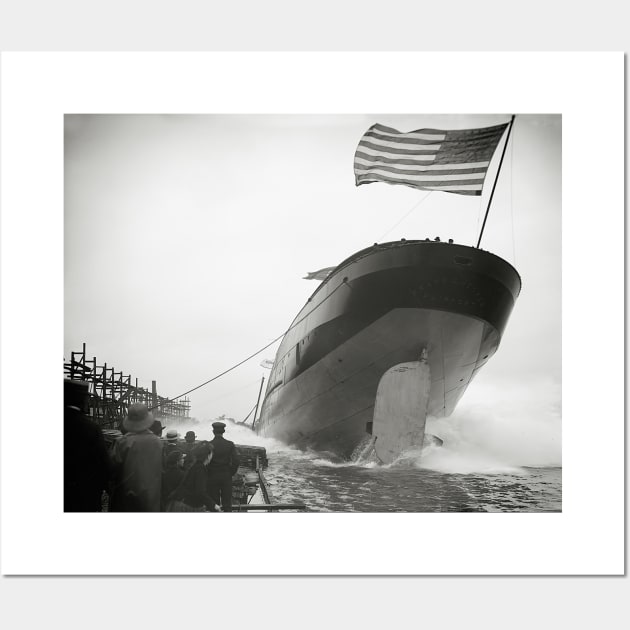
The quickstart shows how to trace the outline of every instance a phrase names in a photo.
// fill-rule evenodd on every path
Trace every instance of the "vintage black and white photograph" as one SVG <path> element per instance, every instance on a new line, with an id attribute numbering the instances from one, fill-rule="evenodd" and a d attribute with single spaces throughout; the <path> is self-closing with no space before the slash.
<path id="1" fill-rule="evenodd" d="M 500 23 L 501 9 L 449 5 L 442 17 L 423 7 L 340 7 L 308 12 L 237 6 L 232 31 L 214 5 L 198 20 L 189 7 L 127 5 L 124 12 L 21 8 L 29 41 L 4 48 L 66 51 L 1 54 L 2 280 L 2 461 L 1 516 L 2 618 L 21 627 L 39 627 L 58 618 L 66 628 L 138 622 L 157 628 L 181 623 L 187 606 L 201 608 L 213 624 L 390 627 L 418 619 L 444 627 L 476 624 L 624 628 L 627 580 L 597 578 L 625 575 L 624 356 L 624 57 L 623 53 L 526 52 L 534 38 L 542 50 L 577 50 L 588 31 L 588 47 L 613 48 L 611 12 L 581 11 L 544 13 L 526 6 Z M 337 52 L 317 53 L 316 36 Z M 112 35 L 126 52 L 106 52 Z M 3 30 L 12 37 L 20 30 L 7 18 Z M 159 52 L 161 41 L 182 52 Z M 422 45 L 428 52 L 394 52 Z"/>
<path id="2" fill-rule="evenodd" d="M 9 575 L 343 576 L 606 575 L 623 573 L 623 292 L 603 290 L 621 279 L 623 264 L 623 123 L 622 56 L 569 54 L 131 54 L 15 54 L 3 59 L 2 132 L 3 261 L 3 336 L 2 568 Z M 27 438 L 39 465 L 27 467 L 17 446 Z M 96 538 L 107 544 L 86 554 Z"/>
<path id="3" fill-rule="evenodd" d="M 561 114 L 467 113 L 382 114 L 65 114 L 64 119 L 64 512 L 318 512 L 389 513 L 393 512 L 562 512 Z"/>

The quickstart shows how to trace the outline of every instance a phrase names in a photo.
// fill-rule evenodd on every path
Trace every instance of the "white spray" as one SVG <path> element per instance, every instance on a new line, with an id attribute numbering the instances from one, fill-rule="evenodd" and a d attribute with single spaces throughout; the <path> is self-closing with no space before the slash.
<path id="1" fill-rule="evenodd" d="M 560 385 L 549 382 L 528 382 L 517 386 L 499 387 L 477 383 L 469 390 L 457 409 L 449 418 L 436 419 L 430 418 L 427 422 L 427 432 L 435 434 L 444 440 L 443 447 L 428 446 L 423 452 L 418 465 L 435 470 L 460 473 L 481 472 L 508 472 L 512 469 L 527 467 L 561 466 L 562 459 L 561 442 L 561 410 Z"/>

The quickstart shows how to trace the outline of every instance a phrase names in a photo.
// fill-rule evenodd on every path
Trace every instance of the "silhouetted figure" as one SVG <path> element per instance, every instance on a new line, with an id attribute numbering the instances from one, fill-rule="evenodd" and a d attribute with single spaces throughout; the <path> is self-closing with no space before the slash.
<path id="1" fill-rule="evenodd" d="M 64 379 L 64 512 L 98 512 L 102 510 L 101 498 L 103 490 L 107 489 L 109 473 L 109 462 L 107 448 L 100 427 L 86 416 L 89 391 L 88 383 L 76 380 Z"/>
<path id="2" fill-rule="evenodd" d="M 188 431 L 185 435 L 185 439 L 184 443 L 179 444 L 179 448 L 186 456 L 184 463 L 184 468 L 187 469 L 192 465 L 192 458 L 191 454 L 194 447 L 198 444 L 196 440 L 196 435 L 194 431 Z"/>
<path id="3" fill-rule="evenodd" d="M 152 425 L 151 425 L 150 429 L 153 433 L 159 437 L 161 437 L 164 428 L 160 420 L 154 420 Z"/>
<path id="4" fill-rule="evenodd" d="M 178 451 L 169 454 L 167 458 L 164 472 L 162 478 L 162 510 L 167 511 L 168 506 L 170 499 L 174 492 L 179 486 L 184 476 L 184 454 Z"/>
<path id="5" fill-rule="evenodd" d="M 173 494 L 168 504 L 167 511 L 172 512 L 193 512 L 222 511 L 208 492 L 206 467 L 213 458 L 213 450 L 210 443 L 201 443 L 192 450 L 191 456 L 193 461 L 192 465 L 185 473 L 183 480 Z"/>
<path id="6" fill-rule="evenodd" d="M 166 462 L 168 458 L 171 453 L 176 452 L 182 454 L 183 451 L 179 444 L 178 440 L 179 434 L 176 429 L 168 429 L 166 436 L 166 441 L 163 441 L 163 469 L 167 468 L 166 467 Z"/>
<path id="7" fill-rule="evenodd" d="M 215 502 L 220 503 L 224 512 L 231 512 L 232 502 L 232 477 L 237 471 L 240 463 L 236 447 L 233 442 L 224 439 L 225 423 L 215 421 L 212 425 L 215 437 L 210 443 L 214 449 L 214 455 L 207 468 L 208 472 L 208 490 Z"/>
<path id="8" fill-rule="evenodd" d="M 114 469 L 114 478 L 111 511 L 134 512 L 159 512 L 161 505 L 162 454 L 162 441 L 149 429 L 155 420 L 144 403 L 134 403 L 129 408 L 127 417 L 122 422 L 127 432 L 114 443 L 112 450 L 112 461 Z"/>

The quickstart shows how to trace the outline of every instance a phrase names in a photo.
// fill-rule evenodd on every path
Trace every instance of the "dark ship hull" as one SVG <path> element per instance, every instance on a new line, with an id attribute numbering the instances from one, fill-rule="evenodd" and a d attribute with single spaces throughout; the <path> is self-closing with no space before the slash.
<path id="1" fill-rule="evenodd" d="M 348 458 L 370 433 L 378 383 L 386 371 L 399 364 L 417 360 L 425 349 L 430 370 L 430 387 L 427 414 L 436 417 L 449 416 L 474 376 L 496 351 L 521 286 L 520 277 L 513 267 L 497 256 L 472 247 L 432 241 L 401 241 L 376 245 L 355 254 L 339 265 L 317 289 L 297 316 L 279 347 L 270 376 L 257 427 L 259 433 L 302 448 L 330 451 Z"/>

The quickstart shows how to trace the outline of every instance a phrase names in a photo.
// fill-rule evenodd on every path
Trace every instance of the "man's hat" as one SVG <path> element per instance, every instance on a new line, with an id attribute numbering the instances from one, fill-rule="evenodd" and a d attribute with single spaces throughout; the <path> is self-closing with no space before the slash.
<path id="1" fill-rule="evenodd" d="M 171 429 L 167 431 L 166 435 L 166 439 L 169 440 L 178 439 L 179 435 L 178 431 L 174 429 Z"/>
<path id="2" fill-rule="evenodd" d="M 224 432 L 225 430 L 226 424 L 222 422 L 217 421 L 212 423 L 213 431 L 218 432 Z"/>
<path id="3" fill-rule="evenodd" d="M 89 384 L 86 382 L 78 380 L 64 379 L 64 403 L 65 407 L 72 406 L 83 408 L 89 394 Z"/>
<path id="4" fill-rule="evenodd" d="M 189 431 L 185 434 L 185 438 L 186 442 L 194 442 L 196 438 L 196 435 L 194 431 Z"/>
<path id="5" fill-rule="evenodd" d="M 146 404 L 137 402 L 129 406 L 127 417 L 123 419 L 123 427 L 130 432 L 141 432 L 150 428 L 154 421 L 153 415 L 150 413 Z"/>

